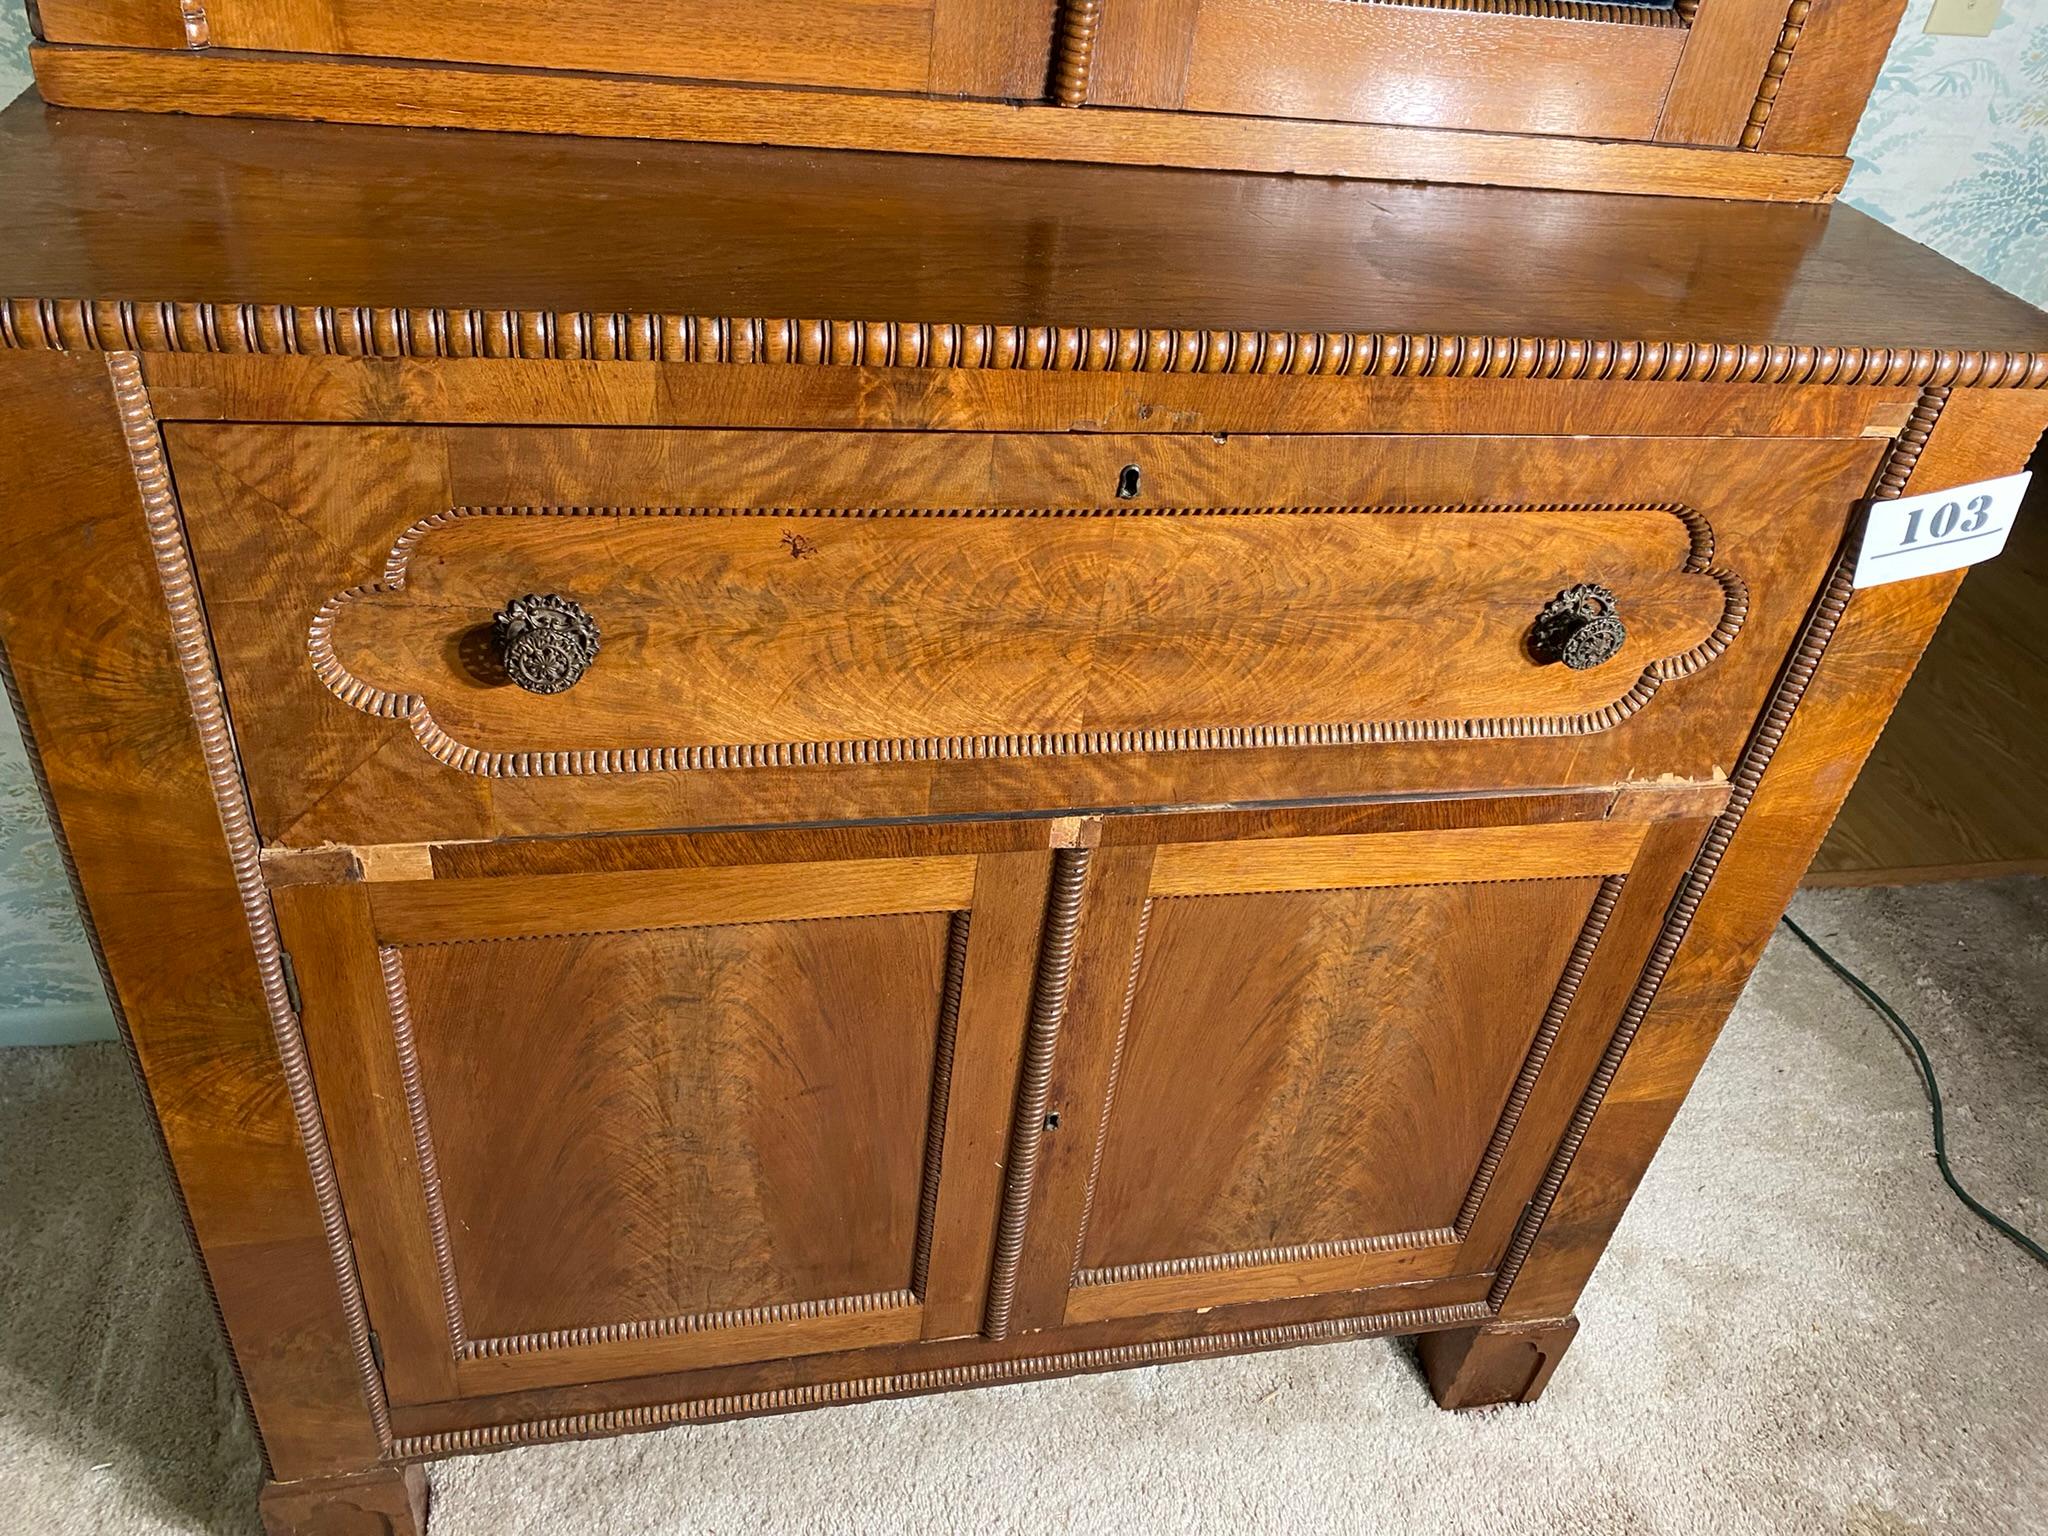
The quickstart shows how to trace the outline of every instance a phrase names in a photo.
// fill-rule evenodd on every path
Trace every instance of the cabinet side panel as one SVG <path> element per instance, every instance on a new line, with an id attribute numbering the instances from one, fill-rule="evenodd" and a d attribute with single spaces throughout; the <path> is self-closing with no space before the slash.
<path id="1" fill-rule="evenodd" d="M 379 1453 L 357 1374 L 308 1174 L 284 1093 L 255 964 L 172 643 L 103 358 L 35 353 L 0 362 L 0 622 L 61 826 L 74 856 L 120 1010 L 124 1014 L 276 1476 L 298 1477 L 365 1465 Z"/>
<path id="2" fill-rule="evenodd" d="M 1500 1303 L 1506 1318 L 1549 1318 L 1569 1313 L 1698 1071 L 1962 578 L 1955 573 L 1866 589 L 1853 595 L 1713 876 L 1663 982 L 1594 1113 L 1540 1229 Z M 2048 405 L 2037 396 L 1958 391 L 1949 398 L 1916 460 L 1911 426 L 1888 461 L 1879 495 L 1938 489 L 2018 470 L 2041 434 Z"/>

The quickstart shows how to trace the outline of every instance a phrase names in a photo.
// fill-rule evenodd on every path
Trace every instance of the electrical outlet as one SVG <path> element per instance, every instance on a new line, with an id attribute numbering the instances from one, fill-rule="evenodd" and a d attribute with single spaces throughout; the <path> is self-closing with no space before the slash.
<path id="1" fill-rule="evenodd" d="M 1984 37 L 1989 35 L 2000 13 L 2001 0 L 1936 0 L 1924 29 L 1925 34 L 1971 37 Z"/>

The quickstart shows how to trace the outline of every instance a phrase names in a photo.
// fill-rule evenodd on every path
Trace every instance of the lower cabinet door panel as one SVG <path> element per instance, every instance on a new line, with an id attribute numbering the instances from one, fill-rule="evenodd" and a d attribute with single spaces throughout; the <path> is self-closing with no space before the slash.
<path id="1" fill-rule="evenodd" d="M 530 878 L 285 888 L 277 892 L 304 999 L 304 1020 L 394 1401 L 419 1401 L 910 1341 L 977 1330 L 1049 854 L 993 855 Z"/>
<path id="2" fill-rule="evenodd" d="M 1287 1321 L 1477 1308 L 1629 1005 L 1715 796 L 1618 795 L 1601 819 L 1562 819 L 1586 797 L 1518 796 L 1413 802 L 1362 832 L 1348 807 L 922 828 L 905 847 L 890 828 L 680 840 L 655 868 L 601 839 L 553 848 L 537 875 L 510 844 L 497 874 L 457 874 L 379 858 L 353 883 L 279 884 L 273 893 L 301 989 L 302 1019 L 389 1392 L 401 1409 L 653 1376 L 729 1382 L 732 1372 L 811 1356 L 831 1380 L 890 1374 L 936 1357 L 955 1364 L 1205 1331 L 1231 1315 Z M 1098 846 L 1016 850 L 1069 826 Z"/>
<path id="3" fill-rule="evenodd" d="M 1413 1284 L 1419 1305 L 1435 1304 L 1428 1283 L 1491 1272 L 1621 1017 L 1678 880 L 1705 830 L 1693 821 L 1586 823 L 1102 849 L 1083 936 L 1094 917 L 1103 954 L 1082 956 L 1048 1096 L 1048 1130 L 1012 1327 L 1022 1331 L 1275 1298 Z"/>

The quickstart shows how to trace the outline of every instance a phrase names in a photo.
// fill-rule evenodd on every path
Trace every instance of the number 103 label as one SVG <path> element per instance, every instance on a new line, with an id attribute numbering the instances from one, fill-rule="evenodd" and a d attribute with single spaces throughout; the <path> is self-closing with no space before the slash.
<path id="1" fill-rule="evenodd" d="M 2031 476 L 2024 473 L 1936 493 L 1871 503 L 1853 584 L 1860 588 L 1952 570 L 1989 559 L 2003 550 Z"/>

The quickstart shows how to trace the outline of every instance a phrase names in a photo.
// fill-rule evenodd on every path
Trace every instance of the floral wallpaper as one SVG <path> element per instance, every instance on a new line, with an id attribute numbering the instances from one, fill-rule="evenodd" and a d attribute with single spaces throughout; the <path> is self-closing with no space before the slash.
<path id="1" fill-rule="evenodd" d="M 2048 0 L 2006 0 L 1989 37 L 1926 36 L 1924 27 L 1935 0 L 1910 0 L 1850 150 L 1856 164 L 1842 198 L 2037 305 L 2048 307 Z"/>
<path id="2" fill-rule="evenodd" d="M 1927 36 L 1923 30 L 1934 0 L 1910 0 L 1851 151 L 1857 163 L 1843 198 L 2038 305 L 2048 307 L 2048 0 L 2007 0 L 1990 36 L 1981 39 Z M 0 1046 L 111 1036 L 114 1029 L 12 719 L 0 711 Z M 25 12 L 19 0 L 0 0 L 0 101 L 9 100 L 28 84 Z"/>

